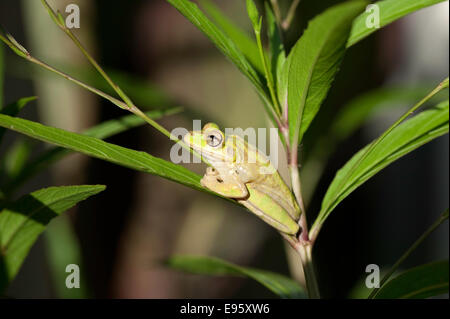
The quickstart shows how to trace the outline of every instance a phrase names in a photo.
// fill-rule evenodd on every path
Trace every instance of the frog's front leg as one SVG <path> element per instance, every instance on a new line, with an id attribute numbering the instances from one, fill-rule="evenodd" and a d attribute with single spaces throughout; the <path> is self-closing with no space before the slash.
<path id="1" fill-rule="evenodd" d="M 211 167 L 208 167 L 205 175 L 201 180 L 201 185 L 225 197 L 242 199 L 248 197 L 248 192 L 247 188 L 244 183 L 242 183 L 236 175 L 232 174 L 225 174 L 221 175 L 218 171 Z"/>

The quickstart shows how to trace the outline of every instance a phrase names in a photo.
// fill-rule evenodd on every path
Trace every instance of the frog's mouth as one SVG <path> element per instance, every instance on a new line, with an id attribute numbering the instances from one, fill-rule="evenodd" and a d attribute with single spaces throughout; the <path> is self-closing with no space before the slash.
<path id="1" fill-rule="evenodd" d="M 201 156 L 209 162 L 215 162 L 224 161 L 225 157 L 222 153 L 221 155 L 221 150 L 216 150 L 213 152 L 209 150 L 208 151 L 209 146 L 205 146 L 201 147 L 191 145 L 189 146 L 201 155 Z"/>

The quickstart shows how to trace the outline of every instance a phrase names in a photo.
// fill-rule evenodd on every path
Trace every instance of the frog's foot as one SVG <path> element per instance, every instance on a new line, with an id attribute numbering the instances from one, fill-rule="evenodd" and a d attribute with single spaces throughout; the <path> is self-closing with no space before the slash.
<path id="1" fill-rule="evenodd" d="M 245 185 L 236 178 L 232 176 L 226 178 L 222 178 L 217 171 L 211 168 L 211 170 L 207 170 L 207 172 L 201 180 L 201 185 L 225 197 L 232 198 L 242 199 L 248 197 L 248 191 Z"/>

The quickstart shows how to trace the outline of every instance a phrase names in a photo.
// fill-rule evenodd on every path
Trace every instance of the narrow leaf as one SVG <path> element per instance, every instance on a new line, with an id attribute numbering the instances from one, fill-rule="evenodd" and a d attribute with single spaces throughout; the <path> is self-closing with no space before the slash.
<path id="1" fill-rule="evenodd" d="M 26 98 L 22 98 L 17 101 L 7 105 L 7 106 L 0 110 L 0 114 L 10 115 L 11 116 L 15 116 L 19 113 L 21 109 L 27 105 L 28 103 L 37 99 L 37 97 L 24 97 Z M 0 144 L 2 140 L 6 130 L 4 128 L 0 128 Z"/>
<path id="2" fill-rule="evenodd" d="M 448 260 L 443 261 L 435 262 L 423 265 L 407 270 L 391 280 L 381 287 L 375 299 L 422 299 L 449 293 L 449 264 Z"/>
<path id="3" fill-rule="evenodd" d="M 166 261 L 167 265 L 172 268 L 190 273 L 206 275 L 220 275 L 241 276 L 248 277 L 258 282 L 270 290 L 281 298 L 305 298 L 304 292 L 298 283 L 289 278 L 279 274 L 263 270 L 252 268 L 239 266 L 217 258 L 197 256 L 174 256 Z"/>
<path id="4" fill-rule="evenodd" d="M 0 211 L 0 292 L 4 290 L 9 283 L 16 275 L 29 251 L 34 243 L 50 221 L 54 218 L 83 200 L 104 190 L 106 186 L 100 185 L 85 185 L 81 186 L 70 186 L 52 187 L 39 190 L 24 196 L 15 202 L 8 205 Z"/>
<path id="5" fill-rule="evenodd" d="M 219 50 L 233 62 L 237 67 L 253 84 L 263 99 L 268 99 L 267 91 L 260 77 L 252 66 L 248 61 L 243 54 L 226 34 L 209 20 L 198 7 L 196 4 L 188 0 L 166 0 L 171 4 L 192 23 L 200 30 L 217 46 Z"/>
<path id="6" fill-rule="evenodd" d="M 4 99 L 4 83 L 5 67 L 6 63 L 5 65 L 4 47 L 2 43 L 0 43 L 0 111 L 3 107 Z"/>
<path id="7" fill-rule="evenodd" d="M 32 148 L 32 143 L 30 143 L 30 140 L 23 138 L 18 138 L 15 142 L 7 151 L 4 156 L 0 160 L 2 164 L 2 173 L 4 173 L 5 177 L 9 179 L 14 178 L 18 175 L 20 171 L 24 168 L 27 162 L 31 152 Z"/>
<path id="8" fill-rule="evenodd" d="M 353 191 L 373 176 L 391 163 L 415 149 L 440 136 L 447 133 L 449 129 L 449 102 L 445 101 L 431 109 L 424 111 L 404 122 L 393 129 L 385 138 L 380 141 L 368 155 L 365 151 L 370 147 L 371 143 L 361 150 L 355 155 L 338 171 L 325 196 L 322 203 L 322 208 L 317 219 L 312 228 L 320 227 L 335 207 Z M 357 167 L 354 166 L 359 163 Z"/>
<path id="9" fill-rule="evenodd" d="M 270 61 L 272 77 L 274 79 L 279 79 L 279 74 L 286 59 L 284 46 L 281 37 L 281 31 L 279 30 L 275 16 L 268 2 L 265 2 L 266 18 L 270 52 Z M 279 104 L 283 106 L 283 101 L 280 96 L 278 92 L 278 84 L 276 80 L 274 84 Z"/>
<path id="10" fill-rule="evenodd" d="M 263 66 L 260 59 L 257 45 L 253 39 L 244 31 L 237 26 L 227 17 L 209 0 L 201 0 L 200 2 L 202 7 L 211 17 L 214 21 L 225 33 L 235 44 L 238 48 L 248 60 L 255 69 L 255 70 L 261 74 L 264 72 Z"/>
<path id="11" fill-rule="evenodd" d="M 252 23 L 254 29 L 260 29 L 260 18 L 258 10 L 253 0 L 246 0 L 247 12 L 250 19 Z"/>
<path id="12" fill-rule="evenodd" d="M 374 114 L 395 106 L 399 106 L 410 105 L 424 96 L 430 91 L 427 87 L 385 87 L 378 89 L 372 90 L 361 95 L 353 99 L 347 104 L 343 106 L 341 110 L 332 121 L 329 135 L 336 140 L 343 140 L 349 136 L 354 132 Z"/>
<path id="13" fill-rule="evenodd" d="M 165 178 L 199 190 L 206 191 L 200 184 L 200 176 L 181 166 L 150 155 L 145 152 L 133 150 L 113 144 L 105 142 L 99 139 L 47 126 L 34 122 L 18 118 L 14 118 L 4 115 L 0 115 L 0 126 L 16 131 L 42 141 L 60 146 L 78 152 L 136 170 L 160 176 Z"/>
<path id="14" fill-rule="evenodd" d="M 69 215 L 63 215 L 56 219 L 48 226 L 44 235 L 45 237 L 47 262 L 50 269 L 49 274 L 52 280 L 52 287 L 56 293 L 57 298 L 74 299 L 86 299 L 90 297 L 87 284 L 80 284 L 79 288 L 73 289 L 67 289 L 65 282 L 68 275 L 65 268 L 70 264 L 76 264 L 80 266 L 80 283 L 87 282 L 87 279 L 84 275 L 84 271 L 82 253 L 79 241 Z"/>
<path id="15" fill-rule="evenodd" d="M 449 214 L 449 208 L 443 213 L 442 213 L 434 223 L 414 242 L 400 257 L 394 264 L 383 276 L 379 286 L 383 287 L 384 285 L 390 278 L 398 269 L 401 264 L 425 241 L 428 237 L 432 233 L 443 223 L 448 220 Z M 379 288 L 373 288 L 367 299 L 373 299 L 379 292 Z"/>
<path id="16" fill-rule="evenodd" d="M 355 20 L 347 44 L 348 48 L 383 27 L 405 16 L 421 9 L 445 1 L 443 0 L 385 0 L 383 1 L 379 1 L 370 6 L 367 7 L 365 12 L 358 16 Z"/>
<path id="17" fill-rule="evenodd" d="M 193 24 L 207 36 L 225 56 L 229 58 L 244 75 L 252 82 L 260 96 L 264 99 L 270 100 L 265 85 L 256 71 L 237 47 L 230 38 L 229 38 L 215 25 L 209 20 L 197 6 L 196 4 L 188 0 L 166 0 L 172 5 Z"/>
<path id="18" fill-rule="evenodd" d="M 344 55 L 346 44 L 353 20 L 365 7 L 367 1 L 351 1 L 332 7 L 312 20 L 300 40 L 296 43 L 289 56 L 287 94 L 289 113 L 289 129 L 291 145 L 297 145 L 318 111 L 326 96 Z"/>
<path id="19" fill-rule="evenodd" d="M 5 193 L 10 194 L 12 193 L 20 186 L 31 177 L 47 168 L 54 163 L 71 153 L 70 149 L 59 147 L 55 147 L 47 150 L 32 160 L 11 180 L 4 185 L 2 189 Z M 100 139 L 105 139 L 146 123 L 143 119 L 134 115 L 126 115 L 119 118 L 106 121 L 92 127 L 83 132 L 82 134 Z M 149 117 L 153 119 L 158 119 L 164 116 L 174 114 L 182 110 L 179 108 L 168 108 L 170 109 L 159 111 L 151 111 L 144 113 Z"/>

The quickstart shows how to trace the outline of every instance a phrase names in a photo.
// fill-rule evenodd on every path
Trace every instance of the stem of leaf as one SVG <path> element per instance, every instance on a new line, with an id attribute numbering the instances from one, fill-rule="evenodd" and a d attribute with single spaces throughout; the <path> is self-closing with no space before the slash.
<path id="1" fill-rule="evenodd" d="M 290 147 L 289 165 L 292 188 L 301 211 L 299 222 L 298 222 L 301 229 L 299 237 L 294 240 L 291 238 L 287 238 L 292 247 L 296 250 L 299 255 L 305 277 L 306 287 L 310 299 L 320 299 L 320 293 L 314 267 L 312 252 L 314 241 L 311 241 L 308 230 L 305 208 L 302 195 L 301 186 L 301 181 L 299 171 L 297 153 L 297 147 Z"/>
<path id="2" fill-rule="evenodd" d="M 287 31 L 289 28 L 295 15 L 296 10 L 300 2 L 300 0 L 294 0 L 291 4 L 286 17 L 283 21 L 281 27 L 282 25 L 283 30 Z"/>
<path id="3" fill-rule="evenodd" d="M 448 220 L 449 214 L 449 208 L 444 213 L 440 215 L 438 219 L 415 241 L 412 245 L 397 261 L 390 269 L 385 275 L 382 279 L 380 283 L 380 288 L 374 288 L 367 299 L 374 299 L 378 293 L 380 289 L 395 272 L 398 268 L 425 239 L 436 229 L 445 221 Z"/>
<path id="4" fill-rule="evenodd" d="M 299 170 L 297 165 L 289 165 L 290 174 L 291 178 L 292 189 L 298 203 L 301 213 L 299 223 L 300 228 L 301 226 L 301 232 L 299 240 L 304 243 L 309 241 L 308 229 L 304 205 L 302 195 L 301 186 L 301 182 L 299 174 Z"/>
<path id="5" fill-rule="evenodd" d="M 65 33 L 69 36 L 69 37 L 85 56 L 88 60 L 95 68 L 107 82 L 116 92 L 127 105 L 131 108 L 136 107 L 129 97 L 125 94 L 117 84 L 113 82 L 107 74 L 87 51 L 78 38 L 74 35 L 70 29 L 66 27 L 65 23 L 63 23 L 64 20 L 59 12 L 55 13 L 54 11 L 45 0 L 40 0 L 49 13 L 52 19 L 59 28 Z"/>
<path id="6" fill-rule="evenodd" d="M 303 245 L 298 243 L 296 250 L 300 256 L 303 270 L 305 278 L 306 286 L 308 293 L 309 299 L 320 299 L 320 293 L 317 281 L 313 262 L 312 251 L 313 245 L 311 244 Z"/>
<path id="7" fill-rule="evenodd" d="M 281 10 L 280 9 L 278 2 L 278 0 L 271 0 L 271 2 L 273 9 L 275 17 L 279 26 L 281 26 L 282 22 Z"/>
<path id="8" fill-rule="evenodd" d="M 167 130 L 149 117 L 136 106 L 132 102 L 128 97 L 129 104 L 123 102 L 113 97 L 108 94 L 89 85 L 57 69 L 34 57 L 10 35 L 4 37 L 0 32 L 0 40 L 10 47 L 16 54 L 31 62 L 59 75 L 68 80 L 102 97 L 123 109 L 129 111 L 138 116 L 173 141 L 177 142 L 182 147 L 191 152 L 195 156 L 205 161 L 197 152 L 193 150 L 182 141 L 172 134 Z M 119 93 L 116 89 L 117 89 L 121 92 L 120 88 L 110 80 L 114 89 Z M 95 64 L 101 69 L 97 63 Z M 106 73 L 102 70 L 105 75 Z M 122 92 L 125 97 L 126 95 Z"/>
<path id="9" fill-rule="evenodd" d="M 85 56 L 88 60 L 113 89 L 118 94 L 128 107 L 126 109 L 144 120 L 171 140 L 177 142 L 182 147 L 191 152 L 195 156 L 203 160 L 200 154 L 199 154 L 188 146 L 182 141 L 172 134 L 162 126 L 150 118 L 135 105 L 132 101 L 123 91 L 107 74 L 89 53 L 79 40 L 65 24 L 61 14 L 59 12 L 55 13 L 54 11 L 45 0 L 40 0 L 49 13 L 54 22 L 61 30 L 65 32 Z"/>

